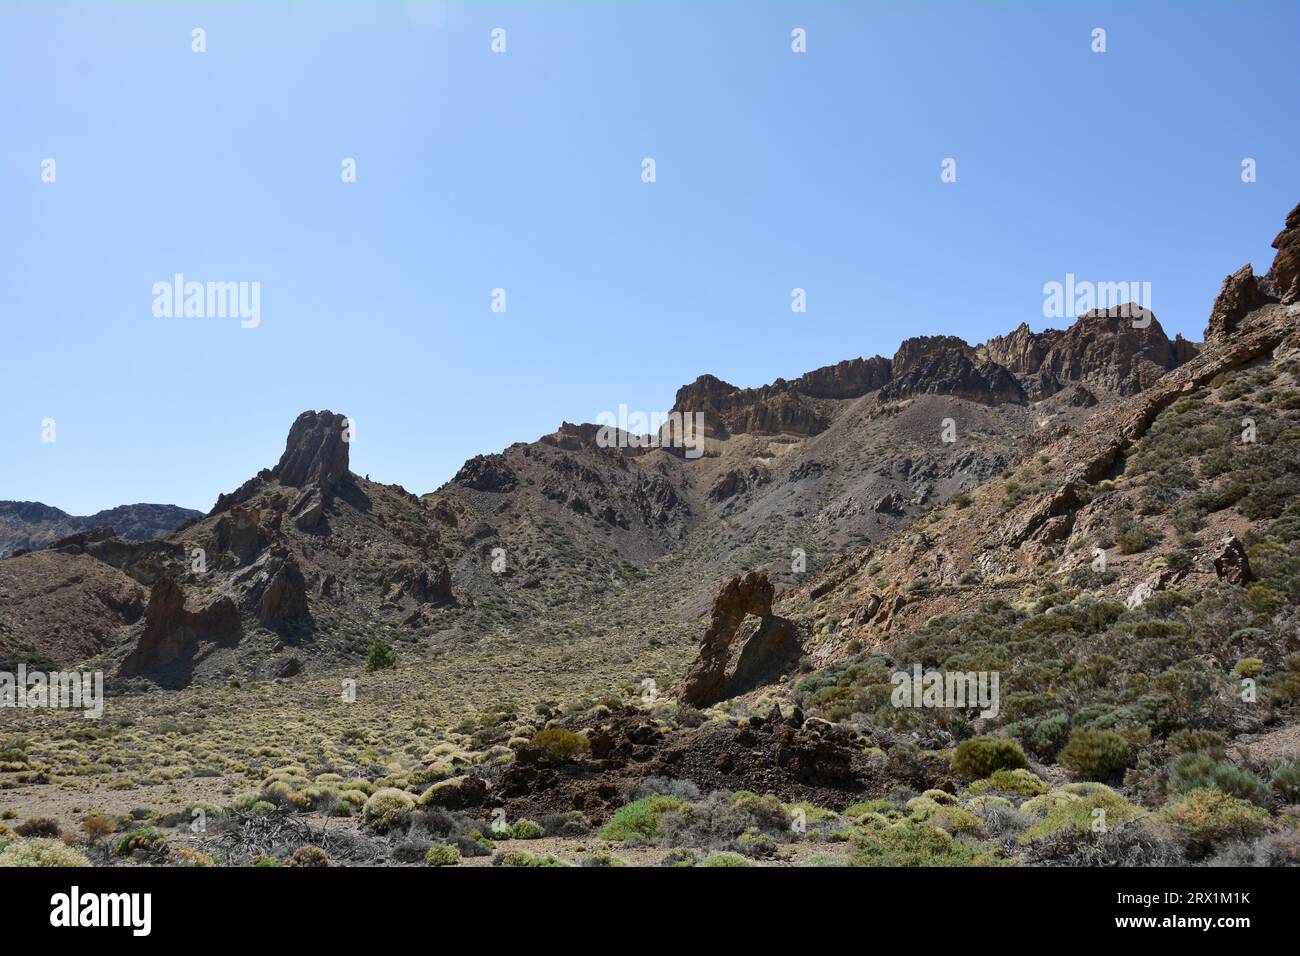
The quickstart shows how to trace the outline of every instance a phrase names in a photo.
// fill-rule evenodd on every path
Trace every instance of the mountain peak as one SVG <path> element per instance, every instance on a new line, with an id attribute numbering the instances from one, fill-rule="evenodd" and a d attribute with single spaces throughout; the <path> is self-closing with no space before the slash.
<path id="1" fill-rule="evenodd" d="M 310 482 L 329 484 L 346 476 L 349 468 L 348 437 L 346 433 L 349 424 L 346 416 L 325 410 L 319 412 L 306 410 L 296 418 L 288 434 L 285 450 L 271 476 L 284 485 L 300 487 Z"/>

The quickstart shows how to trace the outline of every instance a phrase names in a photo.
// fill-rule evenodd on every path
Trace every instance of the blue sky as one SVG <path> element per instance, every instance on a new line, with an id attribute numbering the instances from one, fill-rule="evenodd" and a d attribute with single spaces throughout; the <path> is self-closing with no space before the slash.
<path id="1" fill-rule="evenodd" d="M 676 388 L 706 371 L 747 387 L 859 355 L 891 354 L 905 336 L 948 333 L 979 341 L 1025 322 L 1045 328 L 1043 283 L 1064 278 L 1152 282 L 1154 310 L 1167 330 L 1199 339 L 1220 278 L 1247 261 L 1267 269 L 1271 240 L 1300 196 L 1295 3 L 525 3 L 16 3 L 0 7 L 0 280 L 5 398 L 0 407 L 0 498 L 37 499 L 79 514 L 138 500 L 203 508 L 278 457 L 290 422 L 302 409 L 327 407 L 354 417 L 353 470 L 424 493 L 448 479 L 465 459 L 618 408 L 667 410 Z M 261 326 L 243 330 L 236 319 L 154 317 L 152 285 L 180 273 L 193 280 L 260 282 Z M 792 288 L 807 289 L 808 312 L 790 312 Z M 806 29 L 808 53 L 790 52 L 792 28 Z M 1241 182 L 1242 158 L 1257 160 L 1258 182 Z M 491 289 L 506 289 L 507 312 L 491 312 Z M 1090 51 L 1093 27 L 1107 30 L 1105 54 Z M 191 52 L 192 28 L 205 28 L 207 53 Z M 957 182 L 939 181 L 944 158 L 957 160 Z M 357 183 L 340 180 L 344 157 L 357 160 Z M 642 158 L 655 158 L 657 182 L 641 182 Z M 494 27 L 506 29 L 506 53 L 489 50 Z M 43 159 L 56 159 L 56 183 L 41 182 Z M 44 418 L 56 420 L 56 442 L 41 442 Z"/>

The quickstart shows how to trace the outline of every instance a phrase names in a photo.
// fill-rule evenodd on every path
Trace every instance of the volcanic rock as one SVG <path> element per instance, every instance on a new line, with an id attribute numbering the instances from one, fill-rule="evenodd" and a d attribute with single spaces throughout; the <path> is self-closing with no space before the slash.
<path id="1" fill-rule="evenodd" d="M 1277 251 L 1268 277 L 1282 302 L 1287 304 L 1300 300 L 1300 203 L 1287 216 L 1284 230 L 1273 240 L 1272 245 Z"/>
<path id="2" fill-rule="evenodd" d="M 1234 535 L 1229 535 L 1220 542 L 1218 554 L 1215 558 L 1214 565 L 1218 578 L 1234 585 L 1243 586 L 1256 579 L 1251 570 L 1246 548 L 1241 540 Z"/>
<path id="3" fill-rule="evenodd" d="M 272 477 L 286 486 L 301 487 L 312 481 L 327 488 L 348 475 L 349 455 L 345 432 L 349 422 L 345 416 L 326 410 L 321 412 L 309 411 L 300 414 L 291 427 L 284 452 L 279 462 L 271 472 Z"/>
<path id="4" fill-rule="evenodd" d="M 239 613 L 233 601 L 224 595 L 196 612 L 186 609 L 184 591 L 173 576 L 162 577 L 153 587 L 145 612 L 144 630 L 135 646 L 119 667 L 120 676 L 133 676 L 187 665 L 202 640 L 231 644 L 238 640 L 241 632 Z"/>
<path id="5" fill-rule="evenodd" d="M 727 580 L 721 587 L 713 603 L 709 626 L 702 639 L 699 656 L 686 675 L 679 693 L 680 701 L 696 706 L 706 706 L 756 686 L 765 677 L 775 676 L 798 656 L 799 644 L 793 625 L 772 613 L 774 588 L 765 573 L 752 571 Z M 748 617 L 758 618 L 757 623 L 745 628 Z"/>

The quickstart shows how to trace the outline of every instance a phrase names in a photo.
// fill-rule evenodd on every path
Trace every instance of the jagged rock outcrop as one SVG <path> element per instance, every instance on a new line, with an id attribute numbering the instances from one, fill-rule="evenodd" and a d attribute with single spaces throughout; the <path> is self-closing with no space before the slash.
<path id="1" fill-rule="evenodd" d="M 348 441 L 344 440 L 348 422 L 345 416 L 325 410 L 304 412 L 293 422 L 287 439 L 285 450 L 278 463 L 271 471 L 271 476 L 282 484 L 297 487 L 313 482 L 326 489 L 347 476 L 349 463 Z"/>
<path id="2" fill-rule="evenodd" d="M 1285 305 L 1300 301 L 1300 203 L 1288 215 L 1285 221 L 1285 227 L 1272 242 L 1272 247 L 1277 250 L 1273 263 L 1267 277 L 1276 294 Z"/>
<path id="3" fill-rule="evenodd" d="M 478 491 L 503 493 L 513 490 L 517 484 L 517 477 L 501 455 L 479 455 L 467 461 L 456 474 L 452 481 Z"/>
<path id="4" fill-rule="evenodd" d="M 1234 535 L 1229 535 L 1220 542 L 1214 562 L 1215 571 L 1219 579 L 1238 586 L 1244 586 L 1255 579 L 1251 569 L 1247 552 L 1244 543 Z"/>
<path id="5" fill-rule="evenodd" d="M 891 363 L 889 359 L 876 356 L 868 359 L 858 358 L 823 367 L 804 374 L 789 384 L 797 391 L 815 398 L 836 399 L 856 398 L 878 389 L 889 381 L 891 374 Z M 782 384 L 782 380 L 778 379 L 776 385 Z"/>
<path id="6" fill-rule="evenodd" d="M 994 362 L 981 360 L 974 349 L 961 339 L 953 336 L 926 336 L 904 340 L 892 361 L 891 379 L 879 392 L 881 399 L 892 400 L 924 394 L 950 395 L 988 404 L 1007 402 L 1022 403 L 1027 399 L 1022 386 L 1008 369 Z"/>
<path id="7" fill-rule="evenodd" d="M 247 582 L 249 586 L 245 594 L 245 604 L 251 608 L 257 620 L 269 628 L 279 631 L 286 627 L 306 621 L 308 617 L 307 588 L 304 576 L 295 558 L 284 548 L 273 548 L 256 563 L 236 577 L 237 582 Z"/>
<path id="8" fill-rule="evenodd" d="M 1009 368 L 1024 386 L 1029 396 L 1036 400 L 1049 397 L 1073 383 L 1088 382 L 1121 395 L 1132 395 L 1150 386 L 1167 371 L 1184 363 L 1196 353 L 1196 347 L 1179 336 L 1170 341 L 1153 314 L 1140 314 L 1136 306 L 1125 305 L 1087 312 L 1065 330 L 1048 329 L 1036 334 L 1024 323 L 1006 336 L 996 337 L 976 348 L 976 355 Z M 1144 324 L 1134 325 L 1134 315 Z"/>
<path id="9" fill-rule="evenodd" d="M 761 464 L 755 464 L 744 470 L 737 468 L 726 471 L 714 480 L 707 493 L 709 500 L 721 502 L 753 488 L 758 488 L 768 483 L 771 478 L 769 470 Z"/>
<path id="10" fill-rule="evenodd" d="M 792 623 L 773 614 L 774 587 L 763 572 L 752 571 L 726 580 L 713 601 L 709 626 L 702 639 L 699 655 L 684 679 L 678 697 L 683 702 L 700 708 L 751 689 L 764 679 L 772 679 L 797 659 L 799 643 Z M 748 618 L 756 618 L 757 622 L 745 627 Z"/>
<path id="11" fill-rule="evenodd" d="M 1226 277 L 1213 305 L 1205 332 L 1206 344 L 1217 344 L 1227 340 L 1235 331 L 1244 317 L 1267 302 L 1268 298 L 1261 289 L 1249 262 L 1236 272 Z"/>
<path id="12" fill-rule="evenodd" d="M 125 658 L 119 668 L 119 675 L 126 677 L 157 673 L 174 668 L 186 669 L 200 642 L 233 643 L 239 639 L 241 632 L 239 612 L 233 601 L 227 596 L 220 597 L 199 610 L 191 611 L 186 608 L 184 591 L 173 576 L 162 577 L 153 587 L 145 611 L 144 629 L 134 648 Z"/>

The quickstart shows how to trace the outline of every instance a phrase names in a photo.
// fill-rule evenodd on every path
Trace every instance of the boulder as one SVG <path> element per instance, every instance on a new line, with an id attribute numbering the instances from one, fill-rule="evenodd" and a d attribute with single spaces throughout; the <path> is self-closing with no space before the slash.
<path id="1" fill-rule="evenodd" d="M 1238 586 L 1244 586 L 1255 578 L 1251 570 L 1246 549 L 1243 542 L 1234 535 L 1229 535 L 1220 542 L 1214 562 L 1216 573 L 1219 579 Z"/>

